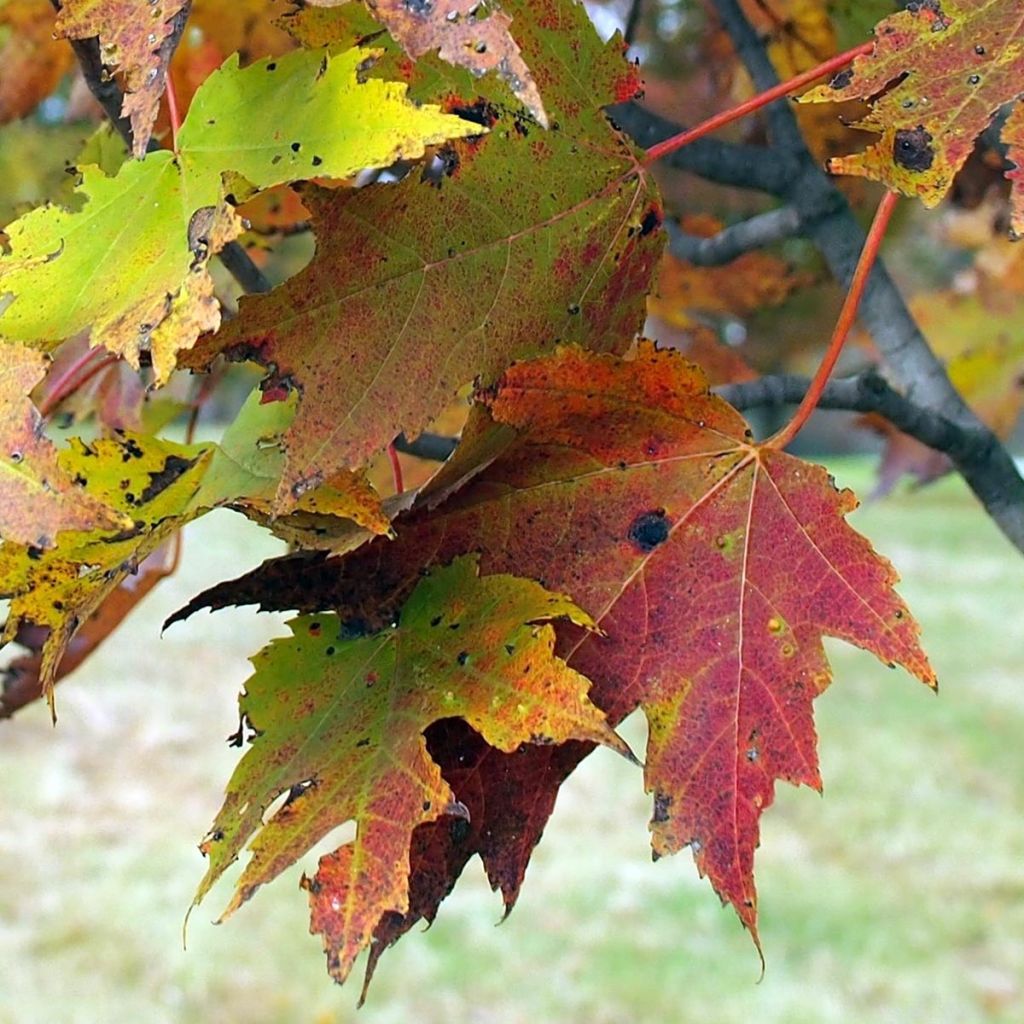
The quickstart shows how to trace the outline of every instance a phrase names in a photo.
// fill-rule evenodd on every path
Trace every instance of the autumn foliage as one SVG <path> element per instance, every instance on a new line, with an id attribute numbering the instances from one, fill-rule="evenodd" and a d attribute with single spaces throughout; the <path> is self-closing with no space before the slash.
<path id="1" fill-rule="evenodd" d="M 0 2 L 0 118 L 24 118 L 59 90 L 91 88 L 117 124 L 96 127 L 59 187 L 6 217 L 0 240 L 0 594 L 11 601 L 2 639 L 28 648 L 6 671 L 4 714 L 53 689 L 170 570 L 183 526 L 215 508 L 232 508 L 288 542 L 291 551 L 198 596 L 168 622 L 235 604 L 296 613 L 287 635 L 254 655 L 234 742 L 245 748 L 201 851 L 209 858 L 197 904 L 234 860 L 247 857 L 228 914 L 348 820 L 357 832 L 302 881 L 333 977 L 342 982 L 368 947 L 367 981 L 384 949 L 439 906 L 475 854 L 511 909 L 564 779 L 600 744 L 642 765 L 655 858 L 690 848 L 698 868 L 759 944 L 754 866 L 760 822 L 779 780 L 821 788 L 812 702 L 832 681 L 823 638 L 842 638 L 934 687 L 915 621 L 895 591 L 897 572 L 845 519 L 858 502 L 818 467 L 783 450 L 807 418 L 851 329 L 895 199 L 884 199 L 817 381 L 791 426 L 762 441 L 714 386 L 752 380 L 784 360 L 730 350 L 716 327 L 786 303 L 820 280 L 822 268 L 751 250 L 711 268 L 664 249 L 680 233 L 700 253 L 728 230 L 707 211 L 688 209 L 608 108 L 642 99 L 645 78 L 618 34 L 603 43 L 577 0 L 412 3 L 65 0 Z M 948 194 L 996 118 L 1006 152 L 990 176 L 1007 227 L 1024 232 L 1023 18 L 1016 0 L 927 0 L 890 14 L 795 109 L 809 146 L 836 174 L 866 177 L 933 207 Z M 933 347 L 980 418 L 1005 437 L 1020 410 L 1021 339 L 976 330 L 970 349 L 935 323 Z M 784 78 L 812 72 L 840 49 L 830 4 L 743 4 Z M 1022 263 L 1004 233 L 978 242 L 978 294 L 918 301 L 929 338 L 928 310 L 975 324 L 980 303 L 1024 301 Z M 711 19 L 698 41 L 721 108 L 764 106 L 741 74 L 727 34 Z M 427 429 L 461 435 L 440 467 L 400 462 L 397 450 Z M 194 441 L 196 418 L 249 390 L 216 440 Z M 889 478 L 908 467 L 912 441 L 878 416 L 871 421 L 891 438 Z M 647 751 L 631 751 L 615 730 L 637 708 L 650 725 Z M 302 269 L 286 255 L 291 237 L 316 238 Z M 878 193 L 846 185 L 869 218 Z M 661 144 L 665 156 L 704 132 Z"/>

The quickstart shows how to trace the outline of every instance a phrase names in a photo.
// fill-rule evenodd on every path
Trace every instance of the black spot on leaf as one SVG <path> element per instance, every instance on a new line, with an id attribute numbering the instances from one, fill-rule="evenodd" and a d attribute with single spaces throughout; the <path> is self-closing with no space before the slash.
<path id="1" fill-rule="evenodd" d="M 138 500 L 140 504 L 145 504 L 151 501 L 165 490 L 195 464 L 195 460 L 187 459 L 174 455 L 169 455 L 161 471 L 149 474 L 150 482 L 140 495 Z"/>
<path id="2" fill-rule="evenodd" d="M 497 122 L 500 116 L 500 111 L 495 105 L 481 99 L 471 105 L 455 105 L 450 108 L 450 113 L 462 119 L 490 128 Z"/>
<path id="3" fill-rule="evenodd" d="M 640 514 L 633 522 L 628 533 L 628 539 L 636 545 L 642 552 L 649 552 L 663 543 L 668 539 L 670 528 L 664 508 Z"/>
<path id="4" fill-rule="evenodd" d="M 904 129 L 896 132 L 893 148 L 893 158 L 896 164 L 912 172 L 924 172 L 932 167 L 934 160 L 934 152 L 931 145 L 933 137 L 921 125 L 914 129 Z"/>
<path id="5" fill-rule="evenodd" d="M 853 73 L 851 69 L 845 69 L 835 75 L 829 83 L 830 88 L 838 91 L 846 88 L 851 82 L 853 77 Z"/>
<path id="6" fill-rule="evenodd" d="M 645 215 L 641 223 L 641 228 L 640 233 L 641 237 L 647 236 L 661 225 L 662 219 L 659 213 L 655 208 L 651 208 Z"/>

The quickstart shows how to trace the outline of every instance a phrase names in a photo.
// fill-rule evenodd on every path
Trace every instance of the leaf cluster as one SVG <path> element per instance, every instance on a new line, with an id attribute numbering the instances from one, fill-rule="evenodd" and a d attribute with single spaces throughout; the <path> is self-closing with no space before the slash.
<path id="1" fill-rule="evenodd" d="M 598 745 L 639 761 L 614 729 L 638 708 L 650 727 L 642 768 L 655 858 L 690 848 L 698 868 L 758 942 L 754 852 L 778 780 L 821 788 L 812 701 L 832 682 L 822 640 L 836 636 L 934 686 L 913 618 L 895 591 L 896 572 L 846 520 L 857 500 L 817 467 L 763 441 L 711 386 L 757 376 L 712 327 L 774 307 L 788 312 L 821 268 L 753 251 L 710 269 L 665 252 L 667 211 L 690 201 L 617 126 L 608 109 L 641 96 L 641 76 L 618 35 L 603 43 L 577 0 L 433 3 L 246 0 L 226 12 L 213 2 L 66 0 L 62 5 L 6 0 L 0 21 L 0 120 L 24 116 L 54 91 L 70 63 L 69 40 L 106 70 L 89 82 L 98 96 L 115 81 L 124 147 L 101 129 L 77 154 L 68 185 L 5 224 L 0 263 L 0 594 L 11 602 L 3 637 L 35 652 L 22 668 L 54 705 L 53 685 L 94 647 L 162 574 L 184 526 L 214 508 L 232 508 L 289 542 L 290 552 L 197 597 L 169 621 L 236 604 L 297 613 L 287 635 L 257 654 L 240 702 L 239 746 L 247 745 L 202 850 L 210 862 L 195 902 L 247 851 L 228 914 L 346 821 L 357 831 L 302 881 L 333 977 L 343 982 L 365 948 L 371 975 L 384 949 L 438 907 L 475 854 L 511 909 L 562 782 Z M 836 171 L 874 178 L 935 205 L 1002 104 L 1020 100 L 1024 22 L 1012 0 L 940 0 L 882 18 L 873 49 L 802 101 L 871 101 L 855 125 L 882 135 L 859 157 L 837 158 L 850 127 L 801 109 L 803 131 Z M 854 19 L 850 4 L 790 4 L 763 24 L 776 66 L 796 76 L 833 54 Z M 957 383 L 1005 433 L 1021 407 L 996 379 L 1018 349 L 1007 338 L 948 356 Z M 452 457 L 405 492 L 396 450 L 441 418 L 461 437 Z M 195 417 L 243 389 L 247 394 L 218 438 L 195 443 Z M 216 261 L 238 268 L 238 252 L 256 281 L 264 267 L 279 286 L 239 298 Z M 710 242 L 731 228 L 692 208 L 673 234 Z M 1020 103 L 1002 127 L 1012 166 L 1022 163 Z M 681 335 L 672 348 L 643 339 L 648 310 Z M 1021 230 L 1021 170 L 1009 168 L 1010 222 Z M 290 238 L 313 236 L 301 270 L 287 260 Z M 385 452 L 396 469 L 393 488 L 380 470 Z M 724 44 L 709 32 L 704 55 Z"/>

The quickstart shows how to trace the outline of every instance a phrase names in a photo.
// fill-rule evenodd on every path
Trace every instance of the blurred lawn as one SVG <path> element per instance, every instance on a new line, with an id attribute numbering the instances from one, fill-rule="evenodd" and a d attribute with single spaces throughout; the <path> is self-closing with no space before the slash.
<path id="1" fill-rule="evenodd" d="M 1024 1022 L 1024 690 L 1021 684 L 1023 561 L 1004 543 L 956 480 L 915 495 L 902 495 L 858 512 L 855 521 L 897 565 L 943 687 L 939 697 L 861 653 L 830 643 L 837 683 L 817 704 L 826 797 L 784 786 L 764 822 L 758 873 L 767 974 L 758 985 L 759 962 L 746 934 L 696 873 L 688 853 L 652 865 L 647 845 L 648 806 L 637 769 L 601 750 L 569 781 L 512 918 L 496 929 L 500 908 L 475 861 L 429 933 L 411 933 L 383 959 L 360 1022 L 617 1024 L 627 1021 L 784 1023 Z M 245 610 L 201 616 L 157 639 L 161 619 L 205 584 L 239 573 L 275 549 L 262 533 L 229 513 L 217 513 L 191 528 L 180 573 L 148 599 L 111 643 L 58 691 L 59 727 L 54 731 L 42 706 L 0 725 L 0 771 L 5 795 L 0 823 L 0 1014 L 1 1024 L 228 1024 L 354 1021 L 359 978 L 339 990 L 326 977 L 318 939 L 311 936 L 296 867 L 219 929 L 208 924 L 229 896 L 229 881 L 191 918 L 187 953 L 179 940 L 182 918 L 205 866 L 194 845 L 209 826 L 237 754 L 222 741 L 236 727 L 235 696 L 248 668 L 245 658 L 279 630 L 279 619 Z M 867 465 L 837 463 L 839 481 L 867 491 Z M 626 728 L 642 749 L 642 722 Z"/>

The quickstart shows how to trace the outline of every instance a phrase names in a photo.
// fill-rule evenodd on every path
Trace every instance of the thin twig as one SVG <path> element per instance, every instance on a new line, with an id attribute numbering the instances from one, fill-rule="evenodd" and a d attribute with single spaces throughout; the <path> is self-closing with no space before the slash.
<path id="1" fill-rule="evenodd" d="M 623 37 L 627 47 L 633 44 L 640 25 L 643 5 L 643 0 L 632 0 L 625 23 L 623 31 Z"/>
<path id="2" fill-rule="evenodd" d="M 678 258 L 697 266 L 707 267 L 722 266 L 755 249 L 760 249 L 801 234 L 802 224 L 799 213 L 791 204 L 765 212 L 725 228 L 713 236 L 703 237 L 687 234 L 672 220 L 665 221 L 669 251 Z"/>
<path id="3" fill-rule="evenodd" d="M 394 489 L 396 494 L 403 494 L 405 490 L 402 467 L 398 454 L 395 443 L 393 442 L 387 446 L 387 453 L 389 460 L 392 473 Z"/>
<path id="4" fill-rule="evenodd" d="M 838 360 L 850 332 L 856 321 L 858 311 L 871 270 L 877 260 L 880 247 L 899 198 L 897 193 L 887 192 L 878 207 L 829 344 L 818 370 L 807 393 L 790 422 L 768 441 L 769 445 L 782 449 L 794 439 L 810 417 Z"/>
<path id="5" fill-rule="evenodd" d="M 972 431 L 953 422 L 940 414 L 916 404 L 895 389 L 873 368 L 853 377 L 830 380 L 823 390 L 816 406 L 821 409 L 880 415 L 899 430 L 934 450 L 947 454 L 956 465 L 985 459 L 990 435 L 989 431 Z M 714 388 L 715 392 L 741 412 L 757 408 L 797 405 L 803 402 L 812 383 L 807 377 L 795 375 L 768 375 L 756 379 Z"/>

